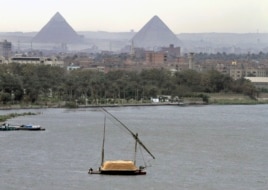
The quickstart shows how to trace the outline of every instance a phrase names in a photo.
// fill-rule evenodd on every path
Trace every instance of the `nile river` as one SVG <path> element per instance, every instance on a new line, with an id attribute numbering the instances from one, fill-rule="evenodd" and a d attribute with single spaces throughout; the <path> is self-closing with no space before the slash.
<path id="1" fill-rule="evenodd" d="M 194 190 L 268 190 L 268 105 L 229 105 L 227 106 L 191 106 L 187 107 L 171 106 L 131 107 L 122 107 L 106 108 L 134 132 L 138 132 L 141 140 L 154 155 L 156 159 L 152 160 L 144 150 L 142 156 L 138 156 L 138 161 L 145 160 L 147 164 L 147 176 L 115 176 L 91 175 L 87 174 L 89 167 L 98 168 L 100 163 L 104 121 L 104 113 L 100 110 L 95 108 L 75 109 L 55 109 L 1 110 L 0 114 L 20 112 L 41 112 L 37 115 L 17 117 L 7 121 L 12 124 L 41 124 L 47 131 L 0 131 L 0 190 L 87 190 L 91 189 L 104 190 L 128 190 L 132 189 L 165 190 L 185 189 Z M 131 159 L 133 146 L 131 137 L 107 117 L 106 128 L 106 135 L 105 158 L 110 159 Z"/>

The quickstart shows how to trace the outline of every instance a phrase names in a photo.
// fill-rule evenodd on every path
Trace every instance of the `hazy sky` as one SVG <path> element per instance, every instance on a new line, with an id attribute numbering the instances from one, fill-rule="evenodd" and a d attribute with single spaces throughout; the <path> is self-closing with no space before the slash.
<path id="1" fill-rule="evenodd" d="M 237 33 L 268 32 L 268 0 L 0 0 L 0 32 L 10 32 L 19 31 L 26 32 L 39 31 L 58 11 L 76 31 L 99 31 L 122 32 L 133 30 L 138 31 L 155 15 L 159 16 L 175 34 L 183 33 L 212 32 L 235 32 Z"/>

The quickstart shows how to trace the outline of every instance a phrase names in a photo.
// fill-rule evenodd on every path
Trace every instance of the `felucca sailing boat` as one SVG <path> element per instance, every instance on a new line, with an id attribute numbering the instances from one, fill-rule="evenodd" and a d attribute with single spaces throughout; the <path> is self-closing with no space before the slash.
<path id="1" fill-rule="evenodd" d="M 135 156 L 134 161 L 130 160 L 108 160 L 104 161 L 104 157 L 105 131 L 106 126 L 104 121 L 104 130 L 102 147 L 101 160 L 101 165 L 98 170 L 94 170 L 90 168 L 88 173 L 91 174 L 100 174 L 121 175 L 144 175 L 146 174 L 145 167 L 142 166 L 138 167 L 136 165 L 136 160 L 137 146 L 138 144 L 154 159 L 155 159 L 154 155 L 148 150 L 138 137 L 138 134 L 134 134 L 129 128 L 113 115 L 109 112 L 106 109 L 102 108 L 104 112 L 111 116 L 113 118 L 123 126 L 131 135 L 135 140 Z"/>

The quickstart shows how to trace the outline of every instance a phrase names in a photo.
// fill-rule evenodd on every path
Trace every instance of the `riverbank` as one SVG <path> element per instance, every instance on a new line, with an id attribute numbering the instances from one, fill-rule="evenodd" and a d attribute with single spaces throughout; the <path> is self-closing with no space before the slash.
<path id="1" fill-rule="evenodd" d="M 40 113 L 24 112 L 26 113 L 13 113 L 5 115 L 0 115 L 0 123 L 4 122 L 9 119 L 12 118 L 18 117 L 21 116 L 32 115 L 36 115 Z"/>
<path id="2" fill-rule="evenodd" d="M 208 102 L 203 102 L 202 98 L 190 97 L 186 97 L 182 99 L 178 102 L 156 102 L 158 103 L 150 102 L 134 101 L 130 102 L 107 104 L 89 104 L 85 105 L 67 102 L 52 103 L 40 104 L 28 104 L 18 105 L 20 104 L 12 105 L 0 105 L 0 110 L 17 109 L 33 109 L 56 108 L 75 108 L 98 107 L 116 107 L 139 106 L 179 106 L 202 105 L 239 105 L 239 104 L 243 105 L 266 104 L 268 104 L 268 93 L 261 93 L 256 100 L 244 95 L 238 94 L 214 93 L 216 94 L 207 94 L 208 98 Z"/>
<path id="3" fill-rule="evenodd" d="M 268 104 L 268 93 L 262 93 L 255 99 L 249 98 L 251 97 L 240 94 L 230 94 L 220 93 L 216 93 L 214 94 L 210 94 L 209 103 L 210 104 L 217 104 L 226 105 L 233 104 L 235 105 L 240 104 L 244 105 L 251 104 Z"/>

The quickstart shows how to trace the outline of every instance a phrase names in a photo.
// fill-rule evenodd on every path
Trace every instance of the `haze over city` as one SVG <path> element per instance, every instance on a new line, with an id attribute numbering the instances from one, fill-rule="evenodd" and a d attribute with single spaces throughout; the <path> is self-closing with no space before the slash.
<path id="1" fill-rule="evenodd" d="M 234 1 L 228 0 L 218 0 L 214 1 L 208 0 L 137 0 L 78 0 L 74 1 L 56 0 L 37 1 L 31 0 L 10 0 L 1 2 L 0 21 L 0 32 L 13 32 L 17 31 L 26 32 L 39 31 L 50 19 L 56 12 L 60 12 L 72 26 L 77 31 L 98 31 L 121 32 L 133 30 L 137 32 L 147 21 L 155 15 L 158 15 L 170 28 L 175 34 L 182 33 L 215 32 L 242 33 L 255 33 L 257 32 L 264 33 L 268 32 L 267 20 L 268 16 L 268 4 L 267 0 L 238 0 Z"/>

